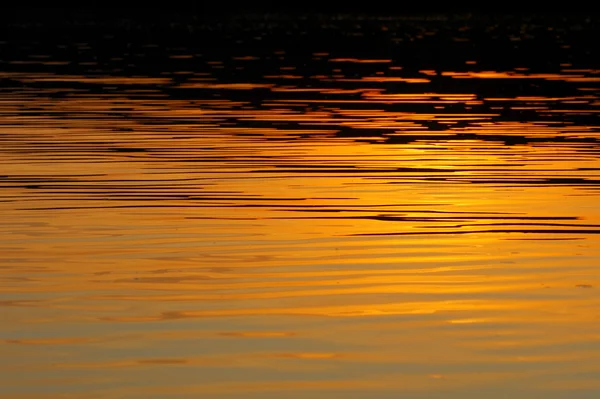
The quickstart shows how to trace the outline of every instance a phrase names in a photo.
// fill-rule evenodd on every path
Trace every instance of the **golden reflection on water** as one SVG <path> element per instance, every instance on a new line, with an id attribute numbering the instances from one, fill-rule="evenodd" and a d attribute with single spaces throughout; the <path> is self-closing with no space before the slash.
<path id="1" fill-rule="evenodd" d="M 219 59 L 193 54 L 169 54 L 170 62 L 198 62 L 161 76 L 61 73 L 42 69 L 64 65 L 50 56 L 11 60 L 12 64 L 38 65 L 41 71 L 2 71 L 8 88 L 1 93 L 0 204 L 3 220 L 0 242 L 0 346 L 1 398 L 85 398 L 273 397 L 342 396 L 350 398 L 506 397 L 507 392 L 528 397 L 577 398 L 600 391 L 599 273 L 598 126 L 592 117 L 598 110 L 598 69 L 567 66 L 557 73 L 530 73 L 527 68 L 479 70 L 476 62 L 466 60 L 467 71 L 404 68 L 395 58 L 339 56 L 329 52 L 312 52 L 310 57 L 325 62 L 319 70 L 303 71 L 300 64 L 279 67 L 284 73 L 264 73 L 254 80 L 223 80 L 213 67 L 244 71 L 262 57 L 238 54 Z M 485 92 L 435 85 L 435 79 L 528 80 L 534 85 L 562 84 L 549 96 L 491 88 Z M 280 50 L 273 53 L 291 64 Z"/>

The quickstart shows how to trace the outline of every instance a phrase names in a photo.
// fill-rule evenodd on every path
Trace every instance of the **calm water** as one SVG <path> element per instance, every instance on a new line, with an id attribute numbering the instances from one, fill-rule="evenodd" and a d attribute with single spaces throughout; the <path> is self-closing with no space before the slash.
<path id="1" fill-rule="evenodd" d="M 191 398 L 597 398 L 600 393 L 600 89 L 598 21 L 592 18 L 341 18 L 249 17 L 178 22 L 72 21 L 69 30 L 43 25 L 6 24 L 0 44 L 0 399 Z"/>

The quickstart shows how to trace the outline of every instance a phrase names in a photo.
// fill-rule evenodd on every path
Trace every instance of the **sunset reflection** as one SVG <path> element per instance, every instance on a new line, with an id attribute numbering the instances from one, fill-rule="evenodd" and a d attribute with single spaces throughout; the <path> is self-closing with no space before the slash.
<path id="1" fill-rule="evenodd" d="M 600 334 L 598 330 L 600 235 L 598 114 L 600 70 L 591 60 L 586 42 L 571 46 L 590 25 L 564 25 L 555 33 L 534 24 L 496 25 L 487 20 L 437 19 L 354 19 L 342 16 L 305 25 L 284 19 L 207 21 L 171 26 L 174 37 L 136 36 L 124 46 L 91 30 L 80 37 L 39 38 L 0 42 L 5 58 L 1 79 L 0 211 L 3 217 L 0 245 L 1 314 L 0 398 L 98 398 L 307 398 L 502 398 L 506 397 L 587 398 L 600 390 Z M 556 50 L 546 63 L 532 52 L 538 43 Z M 296 48 L 285 43 L 289 37 L 307 41 Z"/>

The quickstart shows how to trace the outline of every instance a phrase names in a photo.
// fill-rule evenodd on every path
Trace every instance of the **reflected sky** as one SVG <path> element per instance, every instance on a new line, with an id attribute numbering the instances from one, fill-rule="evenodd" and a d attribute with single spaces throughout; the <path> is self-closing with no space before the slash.
<path id="1" fill-rule="evenodd" d="M 99 30 L 79 25 L 77 38 L 63 34 L 37 35 L 43 27 L 11 27 L 24 35 L 0 41 L 0 140 L 0 211 L 3 215 L 0 239 L 0 398 L 199 398 L 302 398 L 313 397 L 378 398 L 504 398 L 511 395 L 533 398 L 595 398 L 600 391 L 599 342 L 600 177 L 598 118 L 600 70 L 589 38 L 597 29 L 590 17 L 564 21 L 464 19 L 316 18 L 293 22 L 283 17 L 174 24 L 160 34 L 112 26 Z"/>

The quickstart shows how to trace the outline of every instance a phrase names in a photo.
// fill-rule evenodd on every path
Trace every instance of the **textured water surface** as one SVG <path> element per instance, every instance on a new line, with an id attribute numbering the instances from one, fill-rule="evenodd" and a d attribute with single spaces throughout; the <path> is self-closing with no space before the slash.
<path id="1" fill-rule="evenodd" d="M 0 398 L 316 398 L 593 398 L 600 394 L 600 150 L 597 21 L 592 18 L 553 19 L 449 17 L 413 18 L 255 16 L 139 26 L 129 22 L 72 23 L 70 30 L 38 25 L 7 25 L 0 47 Z"/>

